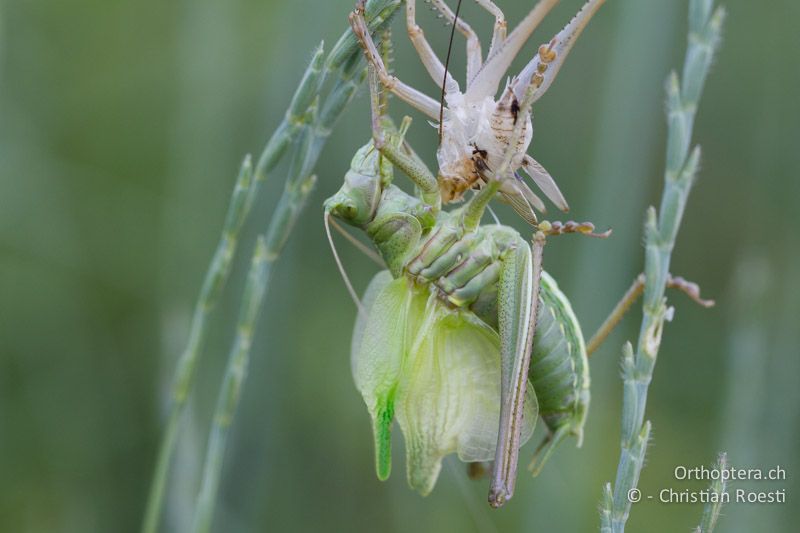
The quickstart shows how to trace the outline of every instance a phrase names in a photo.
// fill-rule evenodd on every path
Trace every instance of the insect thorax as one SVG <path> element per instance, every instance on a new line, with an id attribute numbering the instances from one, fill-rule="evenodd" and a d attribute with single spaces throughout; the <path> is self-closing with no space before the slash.
<path id="1" fill-rule="evenodd" d="M 500 100 L 496 102 L 490 96 L 477 101 L 468 101 L 461 92 L 447 94 L 447 107 L 443 112 L 442 141 L 437 153 L 440 186 L 443 202 L 449 202 L 461 200 L 465 191 L 479 187 L 486 181 L 494 177 L 494 171 L 501 165 L 510 141 L 510 136 L 518 116 L 518 103 L 513 93 L 508 87 Z M 530 118 L 526 118 L 526 126 L 516 143 L 508 174 L 519 168 L 532 137 L 532 126 Z"/>
<path id="2" fill-rule="evenodd" d="M 513 228 L 500 225 L 488 225 L 479 227 L 476 231 L 464 233 L 457 224 L 451 224 L 458 218 L 450 213 L 447 222 L 440 224 L 420 241 L 419 245 L 410 256 L 404 271 L 415 283 L 427 285 L 438 294 L 441 300 L 451 307 L 469 309 L 490 325 L 496 326 L 496 291 L 501 268 L 501 260 L 509 251 L 518 246 L 526 246 L 525 242 Z"/>

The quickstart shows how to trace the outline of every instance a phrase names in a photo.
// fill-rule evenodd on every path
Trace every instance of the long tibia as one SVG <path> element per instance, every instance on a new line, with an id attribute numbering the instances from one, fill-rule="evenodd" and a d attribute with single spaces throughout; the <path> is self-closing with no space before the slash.
<path id="1" fill-rule="evenodd" d="M 639 274 L 630 287 L 588 343 L 586 349 L 587 355 L 591 355 L 599 347 L 618 324 L 629 309 L 643 293 L 645 284 L 645 274 Z M 669 276 L 666 287 L 675 288 L 683 292 L 699 305 L 706 308 L 712 307 L 716 302 L 701 298 L 699 286 L 695 283 L 688 281 L 681 277 L 675 277 Z"/>
<path id="2" fill-rule="evenodd" d="M 466 93 L 467 97 L 472 100 L 477 100 L 487 96 L 494 96 L 497 92 L 499 84 L 513 60 L 534 30 L 550 10 L 557 4 L 558 0 L 540 0 L 524 19 L 489 57 L 473 80 Z"/>
<path id="3" fill-rule="evenodd" d="M 443 0 L 431 0 L 431 4 L 442 16 L 448 22 L 456 25 L 456 30 L 464 36 L 466 40 L 466 56 L 467 62 L 466 66 L 467 72 L 467 86 L 480 69 L 482 64 L 482 54 L 480 41 L 473 29 L 460 17 L 456 20 L 455 14 Z"/>
<path id="4" fill-rule="evenodd" d="M 350 23 L 356 37 L 364 50 L 367 61 L 373 67 L 383 86 L 397 96 L 429 117 L 438 120 L 439 116 L 439 102 L 402 82 L 396 77 L 390 74 L 382 60 L 368 29 L 364 16 L 363 5 L 359 2 L 355 11 L 350 14 Z"/>
<path id="5" fill-rule="evenodd" d="M 380 92 L 380 85 L 375 67 L 370 63 L 368 67 L 368 81 L 370 93 L 371 113 L 371 122 L 374 145 L 390 162 L 400 169 L 419 187 L 421 200 L 437 211 L 439 210 L 441 203 L 437 179 L 419 158 L 411 151 L 404 150 L 402 138 L 408 126 L 405 120 L 399 135 L 396 131 L 387 131 L 382 115 Z"/>
<path id="6" fill-rule="evenodd" d="M 435 54 L 424 35 L 423 31 L 416 23 L 416 0 L 406 0 L 406 20 L 408 35 L 422 62 L 431 77 L 437 85 L 441 88 L 445 77 L 445 67 Z M 458 90 L 457 83 L 448 71 L 445 86 L 449 92 Z"/>
<path id="7" fill-rule="evenodd" d="M 487 58 L 491 56 L 496 52 L 498 46 L 501 45 L 506 38 L 507 30 L 507 23 L 504 15 L 501 9 L 490 0 L 475 0 L 478 5 L 483 8 L 495 17 L 495 22 L 492 40 Z"/>
<path id="8" fill-rule="evenodd" d="M 531 351 L 538 309 L 543 249 L 546 237 L 538 231 L 529 250 L 527 246 L 518 248 L 514 254 L 504 259 L 498 289 L 498 311 L 501 341 L 501 410 L 497 446 L 489 494 L 489 502 L 492 507 L 502 506 L 514 493 L 524 406 L 525 402 Z M 535 394 L 530 394 L 531 398 L 535 398 Z"/>
<path id="9" fill-rule="evenodd" d="M 522 99 L 524 93 L 529 86 L 534 90 L 531 100 L 531 104 L 539 99 L 547 90 L 555 78 L 575 42 L 594 14 L 606 0 L 589 0 L 565 27 L 547 44 L 541 46 L 538 53 L 523 69 L 514 81 L 512 87 L 518 99 Z"/>
<path id="10" fill-rule="evenodd" d="M 463 215 L 463 223 L 466 230 L 471 231 L 475 230 L 479 225 L 485 210 L 491 200 L 500 188 L 500 182 L 497 180 L 491 180 L 477 193 L 471 198 L 464 208 Z"/>

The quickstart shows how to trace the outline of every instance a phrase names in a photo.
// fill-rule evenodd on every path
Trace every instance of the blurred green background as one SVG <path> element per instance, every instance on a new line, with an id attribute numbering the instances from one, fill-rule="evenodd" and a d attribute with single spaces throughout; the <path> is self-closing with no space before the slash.
<path id="1" fill-rule="evenodd" d="M 316 42 L 333 43 L 344 29 L 352 0 L 305 1 L 205 0 L 181 1 L 11 0 L 0 7 L 0 531 L 136 531 L 140 524 L 166 405 L 166 388 L 185 339 L 192 306 L 215 244 L 239 161 L 246 151 L 257 154 L 279 121 Z M 644 492 L 703 488 L 705 483 L 674 480 L 675 465 L 710 465 L 720 449 L 738 466 L 785 467 L 787 482 L 741 482 L 732 488 L 786 488 L 788 504 L 727 506 L 719 531 L 797 531 L 800 412 L 800 251 L 795 212 L 800 193 L 799 7 L 796 2 L 728 0 L 724 40 L 701 103 L 694 137 L 704 148 L 702 167 L 673 256 L 673 272 L 698 282 L 719 303 L 713 310 L 701 310 L 681 294 L 669 294 L 677 314 L 667 327 L 648 406 L 655 434 L 640 485 Z M 446 465 L 434 494 L 423 500 L 406 487 L 401 443 L 396 447 L 394 476 L 384 485 L 375 479 L 368 416 L 350 377 L 349 344 L 354 312 L 323 235 L 321 202 L 338 188 L 354 151 L 368 139 L 367 100 L 362 92 L 338 125 L 320 160 L 318 186 L 277 268 L 254 346 L 251 369 L 227 454 L 216 521 L 217 531 L 313 530 L 462 531 L 596 531 L 601 485 L 615 476 L 621 396 L 620 346 L 636 334 L 640 314 L 633 313 L 592 361 L 593 401 L 583 449 L 563 446 L 539 478 L 521 477 L 514 501 L 498 512 L 485 505 L 486 482 L 469 482 L 456 460 Z M 660 198 L 665 139 L 663 82 L 669 70 L 682 64 L 685 47 L 687 1 L 610 0 L 585 32 L 551 91 L 535 106 L 533 154 L 556 177 L 572 207 L 572 217 L 615 229 L 610 240 L 559 239 L 546 249 L 546 266 L 571 298 L 588 337 L 642 267 L 641 225 L 646 207 Z M 217 310 L 179 452 L 164 524 L 169 531 L 184 531 L 191 515 L 208 428 L 253 238 L 264 227 L 282 185 L 282 168 L 271 176 L 248 226 L 231 283 Z M 633 507 L 630 531 L 686 531 L 699 520 L 701 505 L 643 502 Z M 430 94 L 437 92 L 405 40 L 400 17 L 396 21 L 397 75 Z M 419 115 L 395 99 L 392 114 L 416 117 L 409 137 L 432 166 L 436 131 Z M 575 13 L 579 0 L 559 4 L 524 50 L 527 58 Z M 363 289 L 375 268 L 345 243 L 339 248 L 356 286 Z M 449 29 L 420 7 L 420 20 L 438 53 L 444 52 Z M 467 1 L 462 13 L 487 38 L 493 21 Z M 534 2 L 500 1 L 513 26 Z M 457 35 L 452 70 L 463 77 L 463 43 Z M 516 224 L 514 214 L 500 208 L 501 219 Z"/>

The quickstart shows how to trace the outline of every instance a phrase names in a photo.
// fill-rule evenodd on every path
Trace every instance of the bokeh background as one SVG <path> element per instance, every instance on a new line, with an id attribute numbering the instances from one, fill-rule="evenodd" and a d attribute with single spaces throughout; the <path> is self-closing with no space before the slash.
<path id="1" fill-rule="evenodd" d="M 344 29 L 352 1 L 184 0 L 171 1 L 11 0 L 0 6 L 0 531 L 135 531 L 139 527 L 166 407 L 166 388 L 185 339 L 192 306 L 214 247 L 238 165 L 245 152 L 258 153 L 279 120 L 318 40 L 332 44 Z M 800 249 L 795 220 L 800 191 L 800 104 L 797 97 L 800 5 L 789 0 L 725 0 L 729 12 L 722 46 L 701 103 L 694 136 L 705 155 L 673 258 L 673 272 L 697 281 L 719 304 L 712 310 L 700 309 L 679 293 L 668 295 L 677 312 L 666 330 L 647 409 L 655 434 L 640 486 L 647 495 L 664 488 L 700 489 L 705 483 L 674 480 L 674 466 L 710 465 L 722 449 L 736 466 L 785 467 L 789 479 L 780 483 L 741 482 L 739 489 L 786 488 L 788 504 L 727 506 L 719 531 L 797 531 L 800 413 Z M 486 483 L 470 482 L 455 459 L 446 465 L 434 494 L 423 500 L 406 487 L 401 439 L 396 443 L 394 476 L 383 485 L 375 479 L 368 416 L 350 377 L 349 344 L 354 312 L 323 235 L 321 202 L 338 188 L 351 156 L 369 136 L 365 90 L 340 121 L 320 160 L 318 186 L 276 269 L 252 354 L 252 364 L 225 463 L 216 523 L 217 531 L 595 531 L 602 484 L 615 476 L 621 399 L 620 346 L 636 334 L 640 314 L 633 312 L 592 361 L 593 401 L 583 448 L 564 445 L 537 480 L 522 475 L 514 501 L 499 512 L 485 506 Z M 536 105 L 533 155 L 555 175 L 572 207 L 571 216 L 615 229 L 609 241 L 563 238 L 547 247 L 546 268 L 560 280 L 589 336 L 643 265 L 642 224 L 645 208 L 660 198 L 665 139 L 663 82 L 669 70 L 683 64 L 687 1 L 611 0 L 584 34 L 551 91 Z M 270 176 L 244 237 L 231 282 L 217 309 L 180 445 L 164 525 L 167 531 L 185 531 L 191 515 L 210 420 L 254 236 L 264 228 L 282 186 L 283 166 Z M 698 522 L 702 506 L 645 502 L 632 507 L 631 531 L 685 531 Z M 396 19 L 396 72 L 429 94 L 435 94 Z M 570 0 L 558 5 L 523 52 L 526 59 L 571 17 L 581 2 Z M 392 113 L 415 116 L 410 139 L 432 165 L 436 137 L 421 116 L 395 100 Z M 363 289 L 375 268 L 344 243 L 339 248 L 356 286 Z M 424 8 L 419 17 L 437 52 L 444 52 L 449 31 Z M 467 1 L 462 13 L 487 38 L 493 21 Z M 513 26 L 533 2 L 500 1 Z M 463 43 L 457 35 L 452 70 L 463 76 Z M 499 208 L 502 220 L 517 224 L 512 212 Z"/>

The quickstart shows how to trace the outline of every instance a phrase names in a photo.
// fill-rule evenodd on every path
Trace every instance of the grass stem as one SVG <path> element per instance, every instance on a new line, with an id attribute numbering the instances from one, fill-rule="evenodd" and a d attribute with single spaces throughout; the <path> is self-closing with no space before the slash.
<path id="1" fill-rule="evenodd" d="M 719 518 L 722 505 L 722 495 L 726 493 L 727 487 L 727 478 L 721 475 L 717 479 L 713 480 L 710 486 L 710 492 L 718 496 L 712 499 L 705 505 L 700 524 L 695 528 L 694 533 L 711 533 L 714 529 Z M 728 467 L 727 454 L 723 452 L 719 454 L 718 459 L 713 469 L 721 473 Z"/>
<path id="2" fill-rule="evenodd" d="M 178 361 L 172 384 L 171 404 L 160 444 L 142 527 L 142 533 L 155 533 L 158 529 L 166 494 L 166 488 L 183 417 L 195 379 L 195 369 L 206 339 L 210 314 L 227 281 L 236 251 L 240 231 L 268 173 L 273 170 L 290 147 L 295 147 L 289 176 L 263 241 L 259 241 L 250 269 L 267 270 L 258 274 L 259 280 L 250 279 L 243 304 L 243 320 L 245 306 L 261 302 L 263 295 L 256 298 L 260 283 L 266 284 L 273 263 L 278 257 L 313 186 L 314 180 L 311 173 L 336 121 L 352 99 L 365 76 L 359 46 L 349 27 L 324 60 L 322 43 L 315 49 L 311 61 L 296 90 L 284 118 L 267 143 L 254 168 L 248 155 L 244 162 L 231 199 L 227 217 L 218 246 L 209 266 L 196 303 L 186 347 Z M 216 461 L 225 447 L 216 416 L 210 436 L 201 499 L 209 520 L 198 518 L 195 523 L 196 528 L 209 523 L 213 504 L 205 500 L 215 495 L 218 475 L 208 461 Z M 367 0 L 365 17 L 371 30 L 379 31 L 385 28 L 402 0 Z M 237 369 L 248 356 L 242 353 L 245 341 L 240 328 L 231 353 L 236 352 Z M 335 78 L 322 106 L 319 99 L 323 84 L 329 76 Z M 221 398 L 227 387 L 231 387 L 230 366 L 223 379 Z"/>
<path id="3" fill-rule="evenodd" d="M 207 322 L 220 294 L 228 279 L 238 242 L 239 234 L 252 203 L 251 196 L 254 192 L 253 171 L 250 156 L 247 156 L 242 165 L 230 202 L 221 237 L 206 274 L 194 310 L 187 344 L 178 361 L 171 389 L 171 402 L 165 430 L 160 443 L 157 461 L 148 499 L 142 530 L 145 533 L 151 533 L 157 530 L 165 496 L 166 486 L 179 432 L 179 427 L 194 380 L 197 361 L 204 345 L 208 330 Z"/>
<path id="4" fill-rule="evenodd" d="M 637 487 L 650 434 L 650 422 L 644 420 L 648 389 L 652 378 L 665 321 L 671 318 L 673 310 L 668 306 L 664 295 L 669 276 L 671 255 L 690 191 L 699 164 L 700 152 L 698 146 L 689 154 L 694 119 L 703 85 L 714 53 L 718 45 L 724 16 L 723 8 L 713 9 L 713 0 L 690 0 L 688 45 L 683 70 L 683 84 L 674 71 L 667 80 L 667 104 L 668 124 L 666 169 L 660 209 L 657 213 L 654 207 L 648 208 L 645 226 L 645 252 L 643 317 L 635 352 L 630 342 L 623 348 L 622 369 L 624 385 L 620 456 L 613 488 L 610 483 L 605 486 L 601 510 L 601 531 L 619 533 L 624 531 L 631 507 L 630 492 Z"/>

